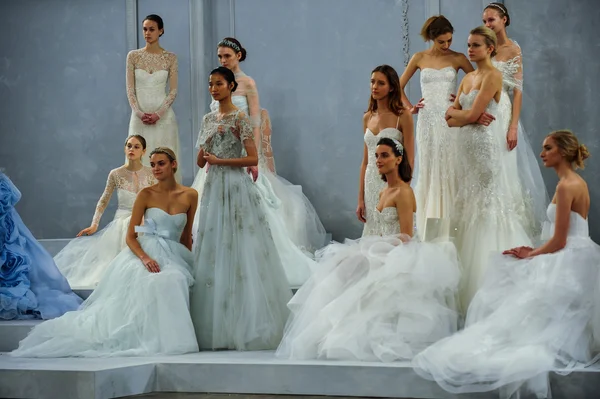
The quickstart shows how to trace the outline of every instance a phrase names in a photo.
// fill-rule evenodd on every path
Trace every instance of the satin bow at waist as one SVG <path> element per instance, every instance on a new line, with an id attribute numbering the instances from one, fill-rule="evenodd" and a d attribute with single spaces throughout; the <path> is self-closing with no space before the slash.
<path id="1" fill-rule="evenodd" d="M 144 225 L 140 226 L 135 226 L 135 233 L 144 233 L 144 235 L 150 235 L 154 236 L 159 239 L 160 244 L 162 245 L 165 250 L 169 250 L 168 245 L 165 240 L 166 239 L 177 242 L 179 241 L 179 237 L 174 237 L 172 233 L 168 230 L 159 230 L 156 223 L 153 219 L 149 218 L 144 220 Z"/>

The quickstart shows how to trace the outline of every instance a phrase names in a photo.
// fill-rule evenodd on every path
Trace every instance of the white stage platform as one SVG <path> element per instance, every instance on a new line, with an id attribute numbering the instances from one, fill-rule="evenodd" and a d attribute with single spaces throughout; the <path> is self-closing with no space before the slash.
<path id="1" fill-rule="evenodd" d="M 156 392 L 175 392 L 338 396 L 351 397 L 438 398 L 496 398 L 496 393 L 461 395 L 451 395 L 443 391 L 434 383 L 422 379 L 414 373 L 408 362 L 376 363 L 332 361 L 294 361 L 275 359 L 273 352 L 204 352 L 179 356 L 150 357 L 146 358 L 114 358 L 92 359 L 71 358 L 51 359 L 17 359 L 4 354 L 0 355 L 0 398 L 105 399 Z M 600 391 L 600 368 L 596 367 L 575 372 L 567 376 L 551 375 L 554 399 L 597 398 Z"/>

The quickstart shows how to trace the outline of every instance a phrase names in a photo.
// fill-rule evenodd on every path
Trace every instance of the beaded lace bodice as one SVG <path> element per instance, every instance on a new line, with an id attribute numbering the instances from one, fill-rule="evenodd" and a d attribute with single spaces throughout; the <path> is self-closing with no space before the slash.
<path id="1" fill-rule="evenodd" d="M 101 218 L 112 197 L 113 192 L 117 189 L 118 201 L 118 209 L 131 212 L 137 194 L 143 189 L 157 183 L 153 175 L 150 167 L 144 166 L 139 170 L 134 172 L 129 170 L 124 166 L 114 169 L 109 173 L 105 189 L 100 199 L 97 204 L 95 213 L 93 218 L 92 225 L 98 226 Z"/>
<path id="2" fill-rule="evenodd" d="M 253 139 L 254 138 L 250 121 L 245 112 L 237 110 L 226 115 L 222 119 L 218 119 L 218 112 L 213 111 L 204 116 L 203 121 L 202 130 L 198 138 L 197 147 L 202 149 L 220 158 L 226 159 L 237 158 L 242 156 L 244 148 L 244 141 Z"/>
<path id="3" fill-rule="evenodd" d="M 380 211 L 376 208 L 374 208 L 373 216 L 376 225 L 375 229 L 377 235 L 385 236 L 390 235 L 400 235 L 400 229 L 399 216 L 396 207 L 386 207 Z M 413 236 L 417 237 L 416 226 L 416 215 L 417 214 L 413 213 Z"/>
<path id="4" fill-rule="evenodd" d="M 451 104 L 449 100 L 451 94 L 456 91 L 457 81 L 457 73 L 453 66 L 449 66 L 441 69 L 425 68 L 421 70 L 420 79 L 422 95 L 426 109 L 436 111 L 445 112 Z M 440 123 L 436 119 L 435 123 Z"/>
<path id="5" fill-rule="evenodd" d="M 492 59 L 492 63 L 503 75 L 503 90 L 510 94 L 512 94 L 513 89 L 523 90 L 523 71 L 522 56 L 520 47 L 516 41 L 512 40 L 516 47 L 509 55 L 510 58 L 503 60 L 498 60 L 497 56 Z"/>
<path id="6" fill-rule="evenodd" d="M 173 103 L 177 95 L 178 75 L 178 65 L 177 56 L 173 53 L 164 50 L 160 53 L 150 53 L 143 49 L 130 51 L 127 57 L 126 80 L 127 94 L 130 105 L 133 111 L 140 117 L 145 113 L 157 113 L 161 118 Z M 166 91 L 167 82 L 169 85 L 169 91 L 167 95 Z"/>

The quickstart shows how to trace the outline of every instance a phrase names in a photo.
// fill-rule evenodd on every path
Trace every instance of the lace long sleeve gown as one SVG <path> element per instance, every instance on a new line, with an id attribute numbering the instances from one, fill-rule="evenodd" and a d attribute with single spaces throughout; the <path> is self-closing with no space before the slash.
<path id="1" fill-rule="evenodd" d="M 463 273 L 460 293 L 462 310 L 466 311 L 473 296 L 481 284 L 483 275 L 488 263 L 490 254 L 510 248 L 532 244 L 526 229 L 525 208 L 526 202 L 520 194 L 519 181 L 516 168 L 503 168 L 507 151 L 506 135 L 497 119 L 488 126 L 473 124 L 463 126 L 456 132 L 460 137 L 462 147 L 458 172 L 461 178 L 456 197 L 454 213 L 454 224 L 458 229 L 456 241 L 461 261 Z M 479 90 L 472 90 L 469 94 L 459 93 L 462 109 L 471 109 Z M 485 111 L 491 114 L 498 115 L 499 104 L 493 98 Z"/>
<path id="2" fill-rule="evenodd" d="M 179 241 L 187 220 L 186 213 L 172 215 L 159 208 L 152 207 L 145 210 L 144 225 L 136 227 L 136 231 L 144 234 L 137 238 L 144 251 L 159 264 L 160 272 L 156 273 L 149 272 L 139 258 L 128 248 L 124 249 L 111 263 L 104 277 L 93 292 L 77 311 L 69 312 L 59 318 L 37 325 L 10 355 L 18 357 L 100 357 L 172 355 L 199 351 L 189 310 L 189 287 L 193 284 L 191 252 Z"/>
<path id="3" fill-rule="evenodd" d="M 138 193 L 143 189 L 156 183 L 150 167 L 144 165 L 140 171 L 130 171 L 124 166 L 112 170 L 109 174 L 105 189 L 97 205 L 92 224 L 97 226 L 116 189 L 118 200 L 118 207 L 113 220 L 103 229 L 93 235 L 76 238 L 69 242 L 54 258 L 59 269 L 73 287 L 82 288 L 87 288 L 96 286 L 103 276 L 112 260 L 127 246 L 125 240 L 134 202 Z"/>
<path id="4" fill-rule="evenodd" d="M 21 193 L 4 173 L 0 172 L 0 320 L 23 319 L 51 319 L 78 308 L 82 301 L 77 295 L 73 293 L 67 281 L 61 274 L 53 261 L 51 256 L 33 236 L 22 220 L 14 207 L 21 197 Z"/>
<path id="5" fill-rule="evenodd" d="M 419 172 L 415 190 L 415 194 L 417 201 L 417 227 L 421 233 L 426 234 L 425 228 L 428 218 L 445 219 L 451 219 L 453 204 L 457 190 L 457 171 L 455 165 L 457 157 L 456 146 L 458 138 L 453 129 L 448 127 L 445 117 L 445 113 L 450 105 L 449 99 L 451 94 L 455 93 L 457 84 L 457 71 L 451 66 L 439 69 L 427 68 L 422 69 L 420 75 L 421 90 L 425 106 L 419 111 L 416 128 Z"/>
<path id="6" fill-rule="evenodd" d="M 363 227 L 362 236 L 379 235 L 379 228 L 377 220 L 373 213 L 379 201 L 379 194 L 385 186 L 385 182 L 383 182 L 376 166 L 376 162 L 375 155 L 377 144 L 382 138 L 391 138 L 403 142 L 403 136 L 397 125 L 396 127 L 382 129 L 378 134 L 374 134 L 368 127 L 364 135 L 364 140 L 368 153 L 367 165 L 364 180 L 364 197 L 366 218 L 366 222 Z"/>
<path id="7" fill-rule="evenodd" d="M 533 151 L 527 134 L 519 120 L 518 127 L 518 143 L 516 149 L 506 153 L 505 167 L 512 168 L 517 167 L 519 179 L 521 183 L 521 194 L 527 201 L 524 215 L 528 218 L 526 227 L 530 235 L 537 238 L 541 232 L 541 227 L 546 218 L 546 210 L 549 200 L 546 186 L 543 179 L 538 161 L 539 157 Z M 523 70 L 521 49 L 514 40 L 519 52 L 511 58 L 506 60 L 498 60 L 496 56 L 492 61 L 493 65 L 503 73 L 503 92 L 498 109 L 498 119 L 504 132 L 508 132 L 512 117 L 512 104 L 511 100 L 514 90 L 523 91 Z M 516 184 L 514 189 L 518 189 Z"/>
<path id="8" fill-rule="evenodd" d="M 225 349 L 252 350 L 275 349 L 280 340 L 288 313 L 286 305 L 291 297 L 291 290 L 275 245 L 259 189 L 246 174 L 245 168 L 212 165 L 208 170 L 202 196 L 196 246 L 194 250 L 196 282 L 192 290 L 192 304 L 191 309 L 200 349 Z M 239 158 L 243 155 L 245 142 L 254 138 L 249 120 L 242 111 L 237 110 L 219 120 L 215 111 L 204 116 L 202 130 L 197 143 L 202 149 L 223 159 Z"/>
<path id="9" fill-rule="evenodd" d="M 258 94 L 253 80 L 242 72 L 236 75 L 239 85 L 231 98 L 235 106 L 249 115 L 252 127 L 261 127 L 261 143 L 256 143 L 259 157 L 259 177 L 255 184 L 262 199 L 261 203 L 265 210 L 274 239 L 276 247 L 284 267 L 288 281 L 292 287 L 298 287 L 307 280 L 310 274 L 314 250 L 325 246 L 326 232 L 314 208 L 299 186 L 293 185 L 283 178 L 274 173 L 274 163 L 270 143 L 271 130 L 267 112 L 260 109 Z M 207 167 L 198 171 L 192 186 L 199 192 L 201 198 L 207 176 Z M 215 112 L 218 108 L 218 102 L 214 101 L 211 105 L 211 110 Z M 197 231 L 199 212 L 197 212 L 194 224 L 194 231 Z"/>
<path id="10" fill-rule="evenodd" d="M 375 229 L 380 236 L 370 235 L 357 240 L 347 240 L 343 243 L 333 243 L 318 252 L 318 267 L 307 283 L 300 288 L 288 305 L 292 314 L 286 326 L 284 337 L 276 353 L 277 357 L 297 359 L 313 359 L 320 358 L 387 362 L 411 358 L 429 345 L 455 332 L 457 327 L 457 312 L 454 299 L 460 278 L 455 246 L 411 240 L 404 244 L 400 239 L 400 225 L 396 208 L 373 209 L 371 213 Z"/>
<path id="11" fill-rule="evenodd" d="M 177 95 L 178 79 L 178 64 L 177 57 L 174 53 L 163 51 L 157 54 L 147 52 L 144 48 L 129 52 L 127 59 L 127 71 L 126 75 L 127 95 L 132 111 L 129 128 L 129 135 L 138 134 L 144 137 L 147 143 L 148 154 L 157 147 L 162 146 L 172 149 L 179 160 L 179 147 L 178 126 L 172 105 Z M 149 125 L 143 123 L 141 119 L 144 113 L 156 113 L 160 118 L 155 124 Z M 177 181 L 181 182 L 181 164 L 176 174 Z M 149 167 L 149 157 L 143 157 L 143 164 Z M 168 83 L 170 91 L 165 91 Z"/>
<path id="12" fill-rule="evenodd" d="M 501 398 L 517 397 L 521 394 L 542 398 L 551 397 L 548 375 L 551 370 L 562 369 L 565 374 L 577 367 L 590 363 L 600 341 L 600 286 L 599 281 L 600 247 L 589 238 L 589 222 L 576 212 L 570 212 L 567 245 L 561 251 L 521 260 L 498 254 L 492 260 L 483 285 L 475 296 L 469 309 L 469 324 L 464 330 L 431 346 L 415 357 L 413 364 L 417 373 L 428 379 L 434 380 L 443 388 L 452 393 L 483 392 L 500 388 Z M 557 206 L 550 204 L 547 210 L 548 220 L 541 238 L 549 239 L 553 234 Z"/>

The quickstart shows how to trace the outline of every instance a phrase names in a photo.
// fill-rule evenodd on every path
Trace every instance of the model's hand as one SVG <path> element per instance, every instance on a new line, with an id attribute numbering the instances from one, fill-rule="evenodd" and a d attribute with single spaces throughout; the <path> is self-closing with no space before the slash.
<path id="1" fill-rule="evenodd" d="M 507 134 L 507 143 L 509 151 L 511 151 L 515 148 L 516 148 L 517 144 L 518 126 L 511 126 Z"/>
<path id="2" fill-rule="evenodd" d="M 253 181 L 254 181 L 255 183 L 258 178 L 259 172 L 257 167 L 255 166 L 249 166 L 251 167 L 247 167 L 247 171 L 251 176 Z"/>
<path id="3" fill-rule="evenodd" d="M 366 223 L 366 216 L 365 205 L 362 201 L 360 204 L 359 202 L 357 209 L 356 208 L 356 213 L 358 220 L 362 222 L 362 223 Z"/>
<path id="4" fill-rule="evenodd" d="M 523 259 L 529 257 L 530 254 L 533 250 L 533 248 L 526 246 L 521 246 L 504 251 L 503 254 L 506 255 L 512 256 L 516 258 Z"/>
<path id="5" fill-rule="evenodd" d="M 79 237 L 84 235 L 88 236 L 93 234 L 97 231 L 98 227 L 97 225 L 93 225 L 89 227 L 82 230 L 78 233 L 76 237 Z"/>
<path id="6" fill-rule="evenodd" d="M 142 261 L 147 270 L 152 273 L 156 273 L 160 272 L 160 268 L 157 262 L 151 258 L 146 256 L 140 259 L 142 260 Z"/>

